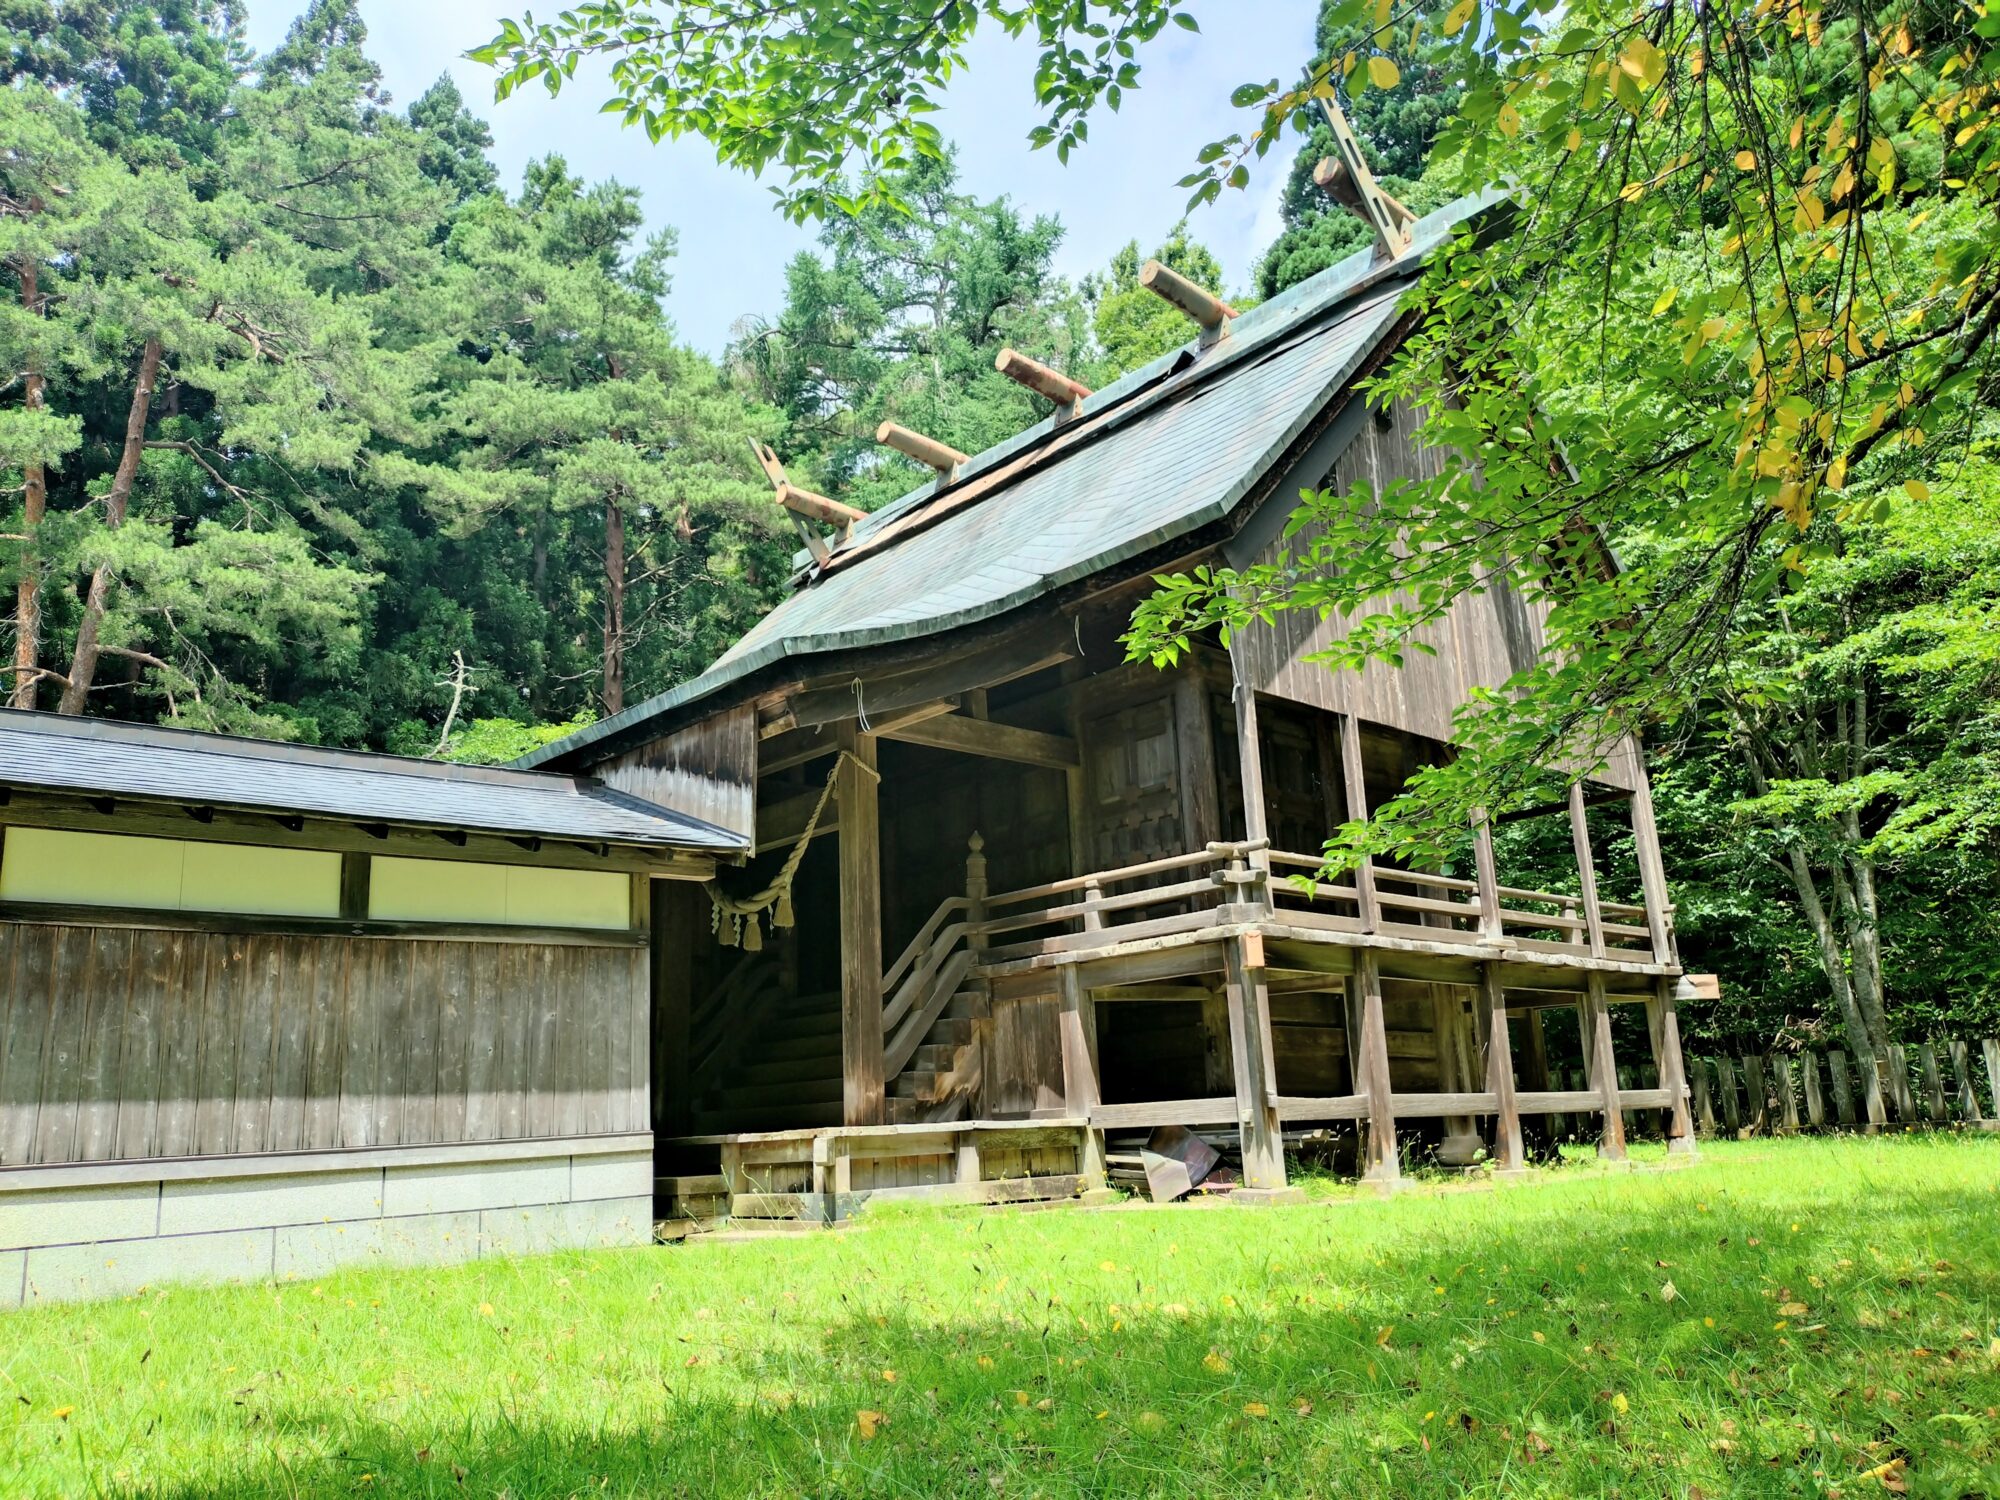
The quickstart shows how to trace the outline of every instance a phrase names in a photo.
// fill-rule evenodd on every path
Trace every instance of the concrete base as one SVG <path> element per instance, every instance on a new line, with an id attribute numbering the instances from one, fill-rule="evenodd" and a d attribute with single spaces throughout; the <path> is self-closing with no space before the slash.
<path id="1" fill-rule="evenodd" d="M 1230 1203 L 1248 1207 L 1275 1206 L 1301 1204 L 1307 1201 L 1303 1189 L 1292 1186 L 1277 1188 L 1237 1187 L 1227 1195 Z"/>
<path id="2" fill-rule="evenodd" d="M 607 1152 L 549 1142 L 492 1142 L 451 1161 L 366 1167 L 367 1153 L 320 1153 L 321 1169 L 273 1173 L 269 1158 L 203 1163 L 214 1177 L 170 1176 L 181 1164 L 120 1163 L 127 1177 L 152 1171 L 158 1176 L 106 1185 L 37 1186 L 32 1171 L 0 1184 L 0 1307 L 125 1295 L 179 1282 L 266 1282 L 315 1277 L 355 1265 L 443 1265 L 484 1256 L 651 1242 L 652 1166 L 650 1149 Z"/>
<path id="3" fill-rule="evenodd" d="M 1076 1195 L 1075 1202 L 1083 1206 L 1101 1206 L 1121 1202 L 1126 1195 L 1108 1187 L 1099 1187 L 1085 1190 Z"/>
<path id="4" fill-rule="evenodd" d="M 1679 1137 L 1670 1137 L 1667 1142 L 1667 1154 L 1669 1158 L 1689 1162 L 1699 1159 L 1699 1152 L 1696 1138 L 1692 1135 Z"/>
<path id="5" fill-rule="evenodd" d="M 1534 1175 L 1527 1167 L 1515 1167 L 1513 1168 L 1495 1168 L 1488 1174 L 1495 1183 L 1504 1184 L 1525 1182 Z"/>
<path id="6" fill-rule="evenodd" d="M 1437 1159 L 1441 1165 L 1453 1167 L 1469 1167 L 1476 1164 L 1484 1152 L 1484 1142 L 1477 1133 L 1446 1135 L 1437 1148 Z"/>

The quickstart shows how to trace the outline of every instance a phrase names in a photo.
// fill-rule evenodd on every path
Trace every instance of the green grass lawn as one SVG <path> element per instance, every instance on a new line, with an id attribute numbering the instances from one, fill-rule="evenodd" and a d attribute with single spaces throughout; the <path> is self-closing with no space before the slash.
<path id="1" fill-rule="evenodd" d="M 271 1287 L 160 1290 L 118 1302 L 0 1314 L 0 1495 L 885 1495 L 1881 1495 L 2000 1495 L 2000 1138 L 1765 1141 L 1711 1146 L 1696 1168 L 1616 1174 L 1572 1166 L 1511 1190 L 1429 1192 L 1301 1207 L 901 1212 L 843 1233 L 486 1262 L 443 1271 L 370 1271 Z"/>

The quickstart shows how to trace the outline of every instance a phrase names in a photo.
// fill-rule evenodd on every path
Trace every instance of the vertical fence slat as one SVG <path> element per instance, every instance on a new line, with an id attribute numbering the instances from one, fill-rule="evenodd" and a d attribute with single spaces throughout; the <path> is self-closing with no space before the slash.
<path id="1" fill-rule="evenodd" d="M 1692 1105 L 1698 1134 L 1703 1137 L 1713 1137 L 1716 1133 L 1716 1120 L 1707 1064 L 1700 1059 L 1688 1059 L 1688 1066 Z"/>
<path id="2" fill-rule="evenodd" d="M 1905 1050 L 1900 1044 L 1890 1044 L 1886 1048 L 1889 1077 L 1889 1091 L 1897 1118 L 1904 1125 L 1917 1124 L 1917 1111 L 1912 1090 L 1909 1060 Z"/>
<path id="3" fill-rule="evenodd" d="M 1846 1055 L 1838 1049 L 1828 1051 L 1827 1059 L 1831 1092 L 1833 1097 L 1837 1122 L 1845 1127 L 1856 1124 L 1855 1103 Z"/>
<path id="4" fill-rule="evenodd" d="M 1932 1042 L 1926 1041 L 1918 1044 L 1917 1053 L 1926 1109 L 1932 1125 L 1942 1125 L 1949 1120 L 1945 1091 L 1936 1050 Z"/>
<path id="5" fill-rule="evenodd" d="M 1746 1093 L 1746 1133 L 1752 1136 L 1771 1132 L 1773 1125 L 1770 1108 L 1769 1086 L 1762 1056 L 1754 1052 L 1743 1056 L 1742 1060 Z"/>
<path id="6" fill-rule="evenodd" d="M 1798 1056 L 1797 1063 L 1807 1126 L 1815 1131 L 1825 1129 L 1826 1115 L 1824 1096 L 1822 1092 L 1819 1060 L 1813 1052 L 1805 1051 Z"/>
<path id="7" fill-rule="evenodd" d="M 1948 1042 L 1948 1051 L 1956 1088 L 1956 1109 L 1961 1122 L 1976 1126 L 1984 1120 L 1977 1094 L 1968 1044 L 1960 1039 Z"/>
<path id="8" fill-rule="evenodd" d="M 1740 1138 L 1742 1131 L 1742 1122 L 1735 1068 L 1731 1060 L 1725 1056 L 1714 1059 L 1719 1091 L 1722 1100 L 1724 1125 L 1729 1138 Z"/>

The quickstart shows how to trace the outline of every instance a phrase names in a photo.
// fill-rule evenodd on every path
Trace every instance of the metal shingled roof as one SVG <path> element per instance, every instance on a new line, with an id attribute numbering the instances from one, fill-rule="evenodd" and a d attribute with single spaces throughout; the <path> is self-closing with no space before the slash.
<path id="1" fill-rule="evenodd" d="M 782 659 L 888 644 L 985 621 L 1224 517 L 1251 491 L 1353 377 L 1397 320 L 1399 302 L 1426 260 L 1457 228 L 1502 200 L 1491 193 L 1461 200 L 1418 223 L 1411 253 L 1389 263 L 1362 251 L 1234 320 L 1230 337 L 1204 350 L 1192 343 L 1087 398 L 1078 417 L 1058 426 L 1050 419 L 969 461 L 948 488 L 928 484 L 862 520 L 830 560 L 698 678 L 522 758 L 520 766 L 578 763 L 589 748 L 626 744 L 647 724 Z"/>
<path id="2" fill-rule="evenodd" d="M 621 793 L 586 778 L 505 768 L 473 767 L 5 709 L 0 712 L 0 785 L 464 830 L 497 834 L 737 853 L 746 841 L 709 823 Z"/>

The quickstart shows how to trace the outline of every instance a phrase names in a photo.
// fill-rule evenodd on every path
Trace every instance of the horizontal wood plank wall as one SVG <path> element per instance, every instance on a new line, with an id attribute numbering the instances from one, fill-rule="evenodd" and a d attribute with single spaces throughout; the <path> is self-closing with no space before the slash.
<path id="1" fill-rule="evenodd" d="M 307 1151 L 638 1131 L 648 1129 L 646 953 L 636 948 L 223 933 L 80 925 L 0 923 L 0 1167 L 218 1154 Z"/>
<path id="2" fill-rule="evenodd" d="M 758 740 L 755 704 L 746 704 L 650 742 L 593 769 L 607 786 L 704 820 L 735 833 L 754 838 Z"/>
<path id="3" fill-rule="evenodd" d="M 1324 623 L 1308 610 L 1279 615 L 1272 625 L 1253 625 L 1239 636 L 1244 667 L 1259 692 L 1443 741 L 1452 738 L 1452 715 L 1476 687 L 1497 688 L 1515 672 L 1533 664 L 1544 642 L 1547 606 L 1526 599 L 1503 578 L 1493 578 L 1486 593 L 1459 600 L 1446 619 L 1416 633 L 1415 639 L 1435 649 L 1436 656 L 1408 650 L 1399 668 L 1373 662 L 1360 672 L 1336 671 L 1302 659 L 1338 639 L 1346 629 L 1338 614 Z M 1401 478 L 1432 477 L 1442 471 L 1437 453 L 1417 441 L 1420 419 L 1412 406 L 1399 400 L 1390 411 L 1387 428 L 1368 421 L 1320 485 L 1343 492 L 1364 479 L 1379 492 Z M 1629 751 L 1615 756 L 1597 779 L 1627 790 L 1636 784 L 1637 764 Z M 1281 539 L 1266 546 L 1255 561 L 1271 562 L 1287 545 Z"/>

